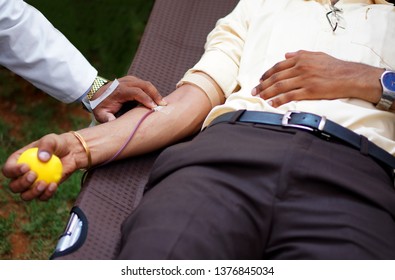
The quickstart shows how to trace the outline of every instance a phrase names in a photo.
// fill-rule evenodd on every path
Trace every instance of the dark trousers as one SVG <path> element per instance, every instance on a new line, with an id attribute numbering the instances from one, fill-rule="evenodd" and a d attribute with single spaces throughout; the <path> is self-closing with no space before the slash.
<path id="1" fill-rule="evenodd" d="M 123 224 L 120 259 L 395 259 L 395 191 L 392 179 L 384 169 L 372 159 L 359 151 L 339 143 L 329 142 L 302 130 L 246 124 L 230 124 L 222 123 L 206 129 L 190 142 L 179 144 L 165 150 L 155 164 L 149 183 L 150 189 L 135 212 Z"/>

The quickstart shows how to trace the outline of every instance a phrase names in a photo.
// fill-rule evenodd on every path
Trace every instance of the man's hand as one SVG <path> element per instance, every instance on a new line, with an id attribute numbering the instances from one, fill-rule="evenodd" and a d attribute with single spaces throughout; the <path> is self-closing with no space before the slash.
<path id="1" fill-rule="evenodd" d="M 13 153 L 7 160 L 3 167 L 2 172 L 6 178 L 11 179 L 9 186 L 12 192 L 19 193 L 22 199 L 28 201 L 36 198 L 45 201 L 51 198 L 55 193 L 58 187 L 58 184 L 54 183 L 49 184 L 43 181 L 34 182 L 37 178 L 37 174 L 29 168 L 28 164 L 18 164 L 17 161 L 21 154 L 27 149 L 33 147 L 39 147 L 38 156 L 39 161 L 45 162 L 49 160 L 52 154 L 56 154 L 61 160 L 63 166 L 63 170 L 61 182 L 68 178 L 74 171 L 78 169 L 78 160 L 76 160 L 75 154 L 71 152 L 70 147 L 78 147 L 79 143 L 73 138 L 74 136 L 69 133 L 61 135 L 51 134 L 45 136 L 39 140 Z"/>
<path id="2" fill-rule="evenodd" d="M 365 100 L 372 103 L 377 103 L 382 93 L 381 85 L 379 79 L 384 70 L 379 68 L 374 67 L 359 63 L 349 62 L 340 60 L 321 52 L 298 51 L 294 53 L 286 53 L 285 60 L 278 63 L 262 75 L 259 85 L 254 88 L 252 92 L 253 95 L 258 95 L 262 98 L 269 101 L 273 107 L 277 107 L 291 101 L 302 100 L 335 99 L 342 98 L 357 98 Z"/>
<path id="3" fill-rule="evenodd" d="M 145 81 L 133 76 L 126 76 L 118 79 L 119 84 L 115 91 L 102 102 L 93 110 L 96 120 L 103 123 L 114 120 L 116 117 L 114 116 L 121 108 L 124 103 L 130 101 L 137 101 L 147 107 L 152 109 L 158 105 L 166 105 L 166 103 L 155 87 L 149 82 Z M 111 82 L 100 88 L 94 96 L 92 100 L 94 100 L 102 95 L 106 89 L 110 86 Z"/>

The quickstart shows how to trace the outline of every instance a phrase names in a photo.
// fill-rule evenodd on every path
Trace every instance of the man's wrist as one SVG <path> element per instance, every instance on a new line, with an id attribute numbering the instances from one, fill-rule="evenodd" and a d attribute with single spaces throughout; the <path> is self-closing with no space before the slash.
<path id="1" fill-rule="evenodd" d="M 64 133 L 60 136 L 64 137 L 68 147 L 70 147 L 70 151 L 73 156 L 75 165 L 75 170 L 88 168 L 89 162 L 86 151 L 82 144 L 81 143 L 77 138 L 77 137 L 70 132 L 66 132 L 68 133 Z"/>

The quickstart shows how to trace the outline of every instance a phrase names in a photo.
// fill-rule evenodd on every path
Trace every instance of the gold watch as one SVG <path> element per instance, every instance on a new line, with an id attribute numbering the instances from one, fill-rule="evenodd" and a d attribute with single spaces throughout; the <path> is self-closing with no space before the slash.
<path id="1" fill-rule="evenodd" d="M 91 100 L 96 92 L 104 85 L 108 83 L 110 81 L 102 77 L 98 76 L 97 76 L 94 81 L 92 85 L 90 90 L 87 95 L 88 100 Z"/>

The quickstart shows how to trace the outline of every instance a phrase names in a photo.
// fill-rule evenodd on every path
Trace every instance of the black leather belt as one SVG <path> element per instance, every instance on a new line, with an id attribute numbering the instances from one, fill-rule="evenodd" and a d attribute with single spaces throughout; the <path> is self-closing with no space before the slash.
<path id="1" fill-rule="evenodd" d="M 350 130 L 325 118 L 326 117 L 308 113 L 293 111 L 289 111 L 283 115 L 281 114 L 265 112 L 240 110 L 240 111 L 226 113 L 213 120 L 209 127 L 222 122 L 233 123 L 239 122 L 261 124 L 296 128 L 306 130 L 312 133 L 329 140 L 331 138 L 342 141 L 359 150 L 363 153 L 370 156 L 381 163 L 392 169 L 395 169 L 395 158 L 390 154 L 370 141 L 365 137 L 357 134 Z"/>

